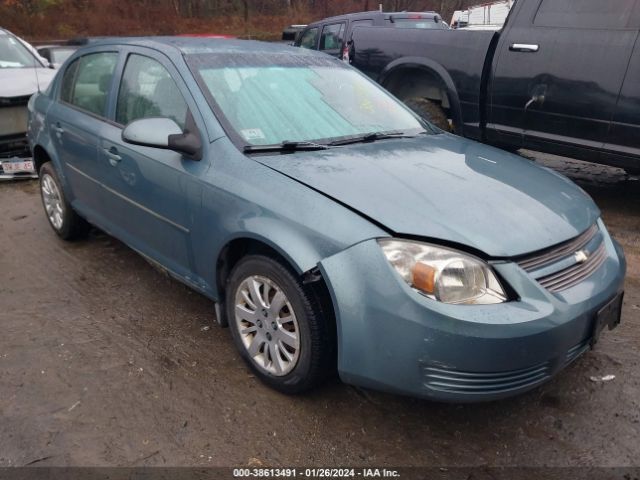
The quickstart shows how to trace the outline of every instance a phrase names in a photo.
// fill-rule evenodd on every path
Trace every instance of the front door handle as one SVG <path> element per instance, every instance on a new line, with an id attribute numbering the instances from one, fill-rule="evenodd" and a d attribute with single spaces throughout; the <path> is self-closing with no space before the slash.
<path id="1" fill-rule="evenodd" d="M 538 52 L 540 48 L 538 44 L 531 44 L 515 43 L 511 45 L 510 44 L 509 51 L 528 53 L 533 53 Z"/>
<path id="2" fill-rule="evenodd" d="M 122 158 L 118 153 L 116 148 L 114 147 L 109 148 L 111 149 L 105 148 L 103 148 L 103 150 L 106 155 L 109 159 L 109 163 L 114 167 L 118 165 L 122 159 Z"/>

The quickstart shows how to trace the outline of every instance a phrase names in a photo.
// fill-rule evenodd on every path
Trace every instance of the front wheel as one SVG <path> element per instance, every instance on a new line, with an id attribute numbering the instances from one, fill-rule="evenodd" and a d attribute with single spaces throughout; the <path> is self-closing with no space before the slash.
<path id="1" fill-rule="evenodd" d="M 329 370 L 331 348 L 326 324 L 314 295 L 281 263 L 269 257 L 261 255 L 250 255 L 241 260 L 232 271 L 227 283 L 226 294 L 227 317 L 234 342 L 243 358 L 262 381 L 273 388 L 285 393 L 293 394 L 302 392 L 315 386 L 324 379 Z"/>
<path id="2" fill-rule="evenodd" d="M 40 185 L 40 189 L 43 206 L 50 225 L 59 237 L 65 240 L 71 240 L 86 236 L 90 228 L 89 224 L 75 212 L 65 197 L 63 191 L 60 181 L 51 162 L 44 163 L 39 171 Z"/>

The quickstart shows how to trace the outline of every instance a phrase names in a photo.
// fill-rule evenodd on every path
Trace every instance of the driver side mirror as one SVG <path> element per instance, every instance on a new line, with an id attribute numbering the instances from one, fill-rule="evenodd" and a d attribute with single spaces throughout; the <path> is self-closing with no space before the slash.
<path id="1" fill-rule="evenodd" d="M 130 144 L 175 151 L 186 155 L 195 160 L 201 160 L 202 156 L 202 144 L 198 134 L 187 130 L 183 131 L 179 125 L 172 119 L 163 117 L 156 117 L 154 118 L 146 118 L 135 120 L 127 125 L 122 133 L 122 140 Z"/>

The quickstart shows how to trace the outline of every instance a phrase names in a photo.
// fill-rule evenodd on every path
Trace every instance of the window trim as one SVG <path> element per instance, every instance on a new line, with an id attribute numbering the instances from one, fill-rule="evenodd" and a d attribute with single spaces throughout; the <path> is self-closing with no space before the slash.
<path id="1" fill-rule="evenodd" d="M 319 35 L 318 40 L 317 50 L 323 52 L 327 54 L 340 54 L 343 48 L 346 41 L 346 21 L 340 21 L 342 22 L 328 23 L 323 25 Z M 343 31 L 343 38 L 341 38 L 341 42 L 340 46 L 336 49 L 328 49 L 322 50 L 320 49 L 322 42 L 322 37 L 324 33 L 325 29 L 335 25 L 340 25 L 343 27 L 338 32 Z"/>
<path id="2" fill-rule="evenodd" d="M 117 50 L 109 49 L 107 50 L 101 50 L 84 53 L 75 57 L 68 62 L 64 71 L 60 77 L 60 81 L 57 86 L 57 90 L 55 94 L 55 98 L 57 102 L 67 107 L 107 123 L 114 123 L 108 117 L 108 112 L 110 104 L 114 80 L 118 75 L 118 64 L 120 57 L 120 52 Z M 70 67 L 77 61 L 79 62 L 81 59 L 90 55 L 104 54 L 109 53 L 116 54 L 116 63 L 112 77 L 110 86 L 107 95 L 103 115 L 100 115 L 82 108 L 63 99 L 61 97 L 63 86 L 64 77 Z M 77 80 L 79 69 L 79 65 L 73 77 L 74 92 L 75 90 L 75 84 Z"/>

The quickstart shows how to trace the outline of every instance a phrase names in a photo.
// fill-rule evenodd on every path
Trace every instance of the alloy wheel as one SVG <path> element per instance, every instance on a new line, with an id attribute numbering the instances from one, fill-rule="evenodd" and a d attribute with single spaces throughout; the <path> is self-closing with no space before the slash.
<path id="1" fill-rule="evenodd" d="M 295 313 L 283 290 L 271 279 L 261 276 L 254 275 L 243 280 L 237 288 L 235 298 L 235 326 L 238 330 L 242 343 L 253 363 L 260 369 L 274 376 L 285 376 L 295 368 L 300 354 L 300 332 Z"/>
<path id="2" fill-rule="evenodd" d="M 64 222 L 64 205 L 60 191 L 55 181 L 51 175 L 45 173 L 42 177 L 41 182 L 41 190 L 46 213 L 51 224 L 57 230 L 61 230 Z"/>

